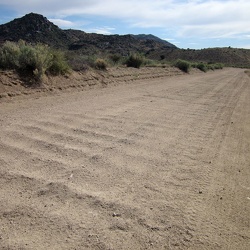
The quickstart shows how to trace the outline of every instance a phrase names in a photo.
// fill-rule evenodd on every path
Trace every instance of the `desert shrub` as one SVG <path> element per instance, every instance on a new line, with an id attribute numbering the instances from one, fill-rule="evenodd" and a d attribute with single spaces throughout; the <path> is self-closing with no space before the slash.
<path id="1" fill-rule="evenodd" d="M 50 49 L 46 46 L 41 44 L 38 44 L 34 46 L 25 45 L 20 48 L 21 52 L 19 62 L 20 60 L 20 68 L 24 70 L 31 71 L 37 80 L 41 81 L 52 64 L 52 59 L 53 57 L 49 50 Z"/>
<path id="2" fill-rule="evenodd" d="M 90 55 L 92 56 L 87 56 L 85 60 L 88 66 L 92 68 L 96 68 L 96 63 L 97 59 L 100 59 L 95 55 Z"/>
<path id="3" fill-rule="evenodd" d="M 7 41 L 7 42 L 4 43 L 0 50 L 0 68 L 5 69 L 15 69 L 19 67 L 19 60 L 20 50 L 19 46 L 15 43 Z"/>
<path id="4" fill-rule="evenodd" d="M 205 72 L 209 71 L 208 70 L 207 64 L 201 62 L 197 64 L 196 67 L 197 68 L 202 71 Z"/>
<path id="5" fill-rule="evenodd" d="M 155 60 L 149 59 L 144 59 L 143 65 L 147 67 L 158 67 L 163 65 L 160 63 L 158 63 L 160 62 Z"/>
<path id="6" fill-rule="evenodd" d="M 121 55 L 117 54 L 113 54 L 109 56 L 109 57 L 113 63 L 117 64 L 121 59 Z"/>
<path id="7" fill-rule="evenodd" d="M 165 55 L 161 55 L 160 58 L 162 60 L 166 59 L 165 58 Z"/>
<path id="8" fill-rule="evenodd" d="M 215 63 L 214 66 L 215 69 L 223 69 L 224 65 L 221 63 Z"/>
<path id="9" fill-rule="evenodd" d="M 197 68 L 198 63 L 194 62 L 191 62 L 190 65 L 191 68 Z"/>
<path id="10" fill-rule="evenodd" d="M 5 43 L 0 50 L 0 67 L 4 69 L 14 69 L 23 74 L 23 73 L 31 75 L 38 81 L 42 81 L 45 75 L 50 73 L 56 75 L 60 74 L 64 74 L 69 71 L 69 67 L 63 55 L 63 53 L 55 50 L 51 50 L 48 46 L 42 44 L 38 44 L 34 45 L 27 44 L 23 41 L 19 41 L 18 43 L 10 42 Z"/>
<path id="11" fill-rule="evenodd" d="M 70 68 L 66 60 L 65 56 L 63 52 L 58 50 L 52 50 L 50 51 L 52 56 L 51 63 L 50 67 L 48 69 L 49 73 L 53 74 L 54 75 L 63 75 L 70 72 Z"/>
<path id="12" fill-rule="evenodd" d="M 207 67 L 208 70 L 215 70 L 215 68 L 214 64 L 208 64 Z"/>
<path id="13" fill-rule="evenodd" d="M 173 66 L 174 66 L 187 73 L 189 72 L 191 65 L 189 62 L 184 60 L 178 59 L 178 60 L 174 62 Z"/>
<path id="14" fill-rule="evenodd" d="M 84 71 L 88 69 L 89 67 L 87 63 L 85 62 L 87 61 L 85 61 L 80 58 L 76 57 L 77 58 L 73 58 L 69 60 L 68 59 L 68 63 L 69 63 L 71 68 L 76 71 Z"/>
<path id="15" fill-rule="evenodd" d="M 34 47 L 26 45 L 27 44 L 23 44 L 19 46 L 20 50 L 20 54 L 18 59 L 19 61 L 19 70 L 31 71 L 31 74 L 36 68 L 36 60 L 35 51 Z"/>
<path id="16" fill-rule="evenodd" d="M 107 62 L 103 59 L 98 58 L 98 60 L 97 58 L 94 64 L 95 68 L 99 70 L 106 70 L 108 66 Z"/>
<path id="17" fill-rule="evenodd" d="M 138 54 L 131 54 L 127 59 L 125 63 L 127 66 L 128 67 L 140 68 L 142 64 L 143 64 L 145 59 L 142 55 Z"/>
<path id="18" fill-rule="evenodd" d="M 33 46 L 27 45 L 25 45 L 21 46 L 20 50 L 21 52 L 19 62 L 20 60 L 20 68 L 24 70 L 32 71 L 32 72 L 37 81 L 42 81 L 44 76 L 45 76 L 45 73 L 49 73 L 49 68 L 52 66 L 53 62 L 53 55 L 50 50 L 48 46 L 40 44 L 38 44 Z"/>
<path id="19" fill-rule="evenodd" d="M 85 55 L 78 54 L 74 52 L 70 51 L 66 51 L 65 53 L 65 57 L 68 64 L 69 66 L 70 64 L 70 68 L 76 71 L 84 71 L 89 69 L 89 64 L 88 66 L 87 59 L 88 57 Z"/>

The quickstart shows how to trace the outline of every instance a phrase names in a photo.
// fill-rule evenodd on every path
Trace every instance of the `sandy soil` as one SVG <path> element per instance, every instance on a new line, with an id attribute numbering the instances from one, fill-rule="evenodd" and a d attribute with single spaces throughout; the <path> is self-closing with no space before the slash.
<path id="1" fill-rule="evenodd" d="M 105 71 L 91 69 L 84 72 L 76 72 L 74 71 L 70 74 L 65 76 L 49 77 L 45 78 L 43 84 L 37 86 L 30 78 L 20 78 L 20 76 L 13 71 L 0 71 L 0 101 L 16 97 L 34 95 L 40 95 L 58 92 L 59 91 L 68 91 L 72 92 L 75 88 L 79 91 L 96 88 L 119 85 L 125 82 L 129 83 L 140 80 L 169 77 L 170 76 L 182 75 L 186 74 L 174 67 L 167 66 L 169 67 L 143 67 L 139 69 L 124 67 L 112 67 Z M 190 74 L 201 72 L 198 70 L 194 71 L 194 68 Z"/>
<path id="2" fill-rule="evenodd" d="M 68 92 L 39 97 L 31 96 L 26 100 L 17 98 L 13 101 L 0 103 L 0 249 L 153 249 L 250 249 L 250 77 L 241 69 L 225 69 L 204 74 L 183 75 L 142 80 L 127 84 L 72 93 Z"/>

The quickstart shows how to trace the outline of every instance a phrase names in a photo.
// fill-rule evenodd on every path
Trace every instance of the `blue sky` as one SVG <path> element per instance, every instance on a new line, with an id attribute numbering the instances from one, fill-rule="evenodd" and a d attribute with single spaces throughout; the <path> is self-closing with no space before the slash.
<path id="1" fill-rule="evenodd" d="M 180 48 L 189 48 L 198 49 L 212 47 L 225 47 L 246 48 L 250 49 L 250 0 L 73 0 L 69 1 L 55 0 L 0 0 L 0 25 L 31 12 L 42 14 L 55 24 L 64 29 L 78 29 L 88 32 L 107 34 L 153 34 L 174 44 Z"/>

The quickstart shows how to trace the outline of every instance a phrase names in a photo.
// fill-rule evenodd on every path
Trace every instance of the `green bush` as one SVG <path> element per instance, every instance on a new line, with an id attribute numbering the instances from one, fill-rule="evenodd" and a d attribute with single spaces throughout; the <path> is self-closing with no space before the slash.
<path id="1" fill-rule="evenodd" d="M 11 42 L 8 41 L 4 43 L 0 50 L 0 68 L 5 69 L 16 69 L 19 67 L 19 63 L 20 49 L 18 45 L 18 44 Z"/>
<path id="2" fill-rule="evenodd" d="M 207 67 L 208 70 L 215 70 L 215 68 L 214 64 L 208 64 Z"/>
<path id="3" fill-rule="evenodd" d="M 202 71 L 205 72 L 209 71 L 208 70 L 207 64 L 201 62 L 197 64 L 196 67 L 197 68 Z"/>
<path id="4" fill-rule="evenodd" d="M 143 65 L 149 67 L 156 67 L 160 66 L 160 63 L 158 61 L 149 59 L 144 59 Z"/>
<path id="5" fill-rule="evenodd" d="M 95 68 L 99 70 L 106 70 L 108 65 L 106 61 L 103 59 L 98 58 L 98 60 L 97 58 L 94 64 Z"/>
<path id="6" fill-rule="evenodd" d="M 127 59 L 125 63 L 127 66 L 128 67 L 140 68 L 143 63 L 144 63 L 145 59 L 142 55 L 138 54 L 131 54 Z"/>
<path id="7" fill-rule="evenodd" d="M 224 65 L 221 63 L 215 63 L 214 66 L 215 69 L 223 69 Z"/>
<path id="8" fill-rule="evenodd" d="M 85 60 L 88 66 L 92 68 L 96 68 L 96 63 L 97 59 L 98 59 L 96 55 L 89 55 L 91 56 L 87 56 Z"/>
<path id="9" fill-rule="evenodd" d="M 191 68 L 197 68 L 198 63 L 194 62 L 191 62 Z"/>
<path id="10" fill-rule="evenodd" d="M 189 62 L 184 60 L 179 59 L 174 63 L 173 67 L 174 66 L 187 73 L 190 71 L 191 65 Z"/>
<path id="11" fill-rule="evenodd" d="M 55 75 L 62 74 L 69 72 L 69 67 L 63 55 L 63 53 L 55 50 L 51 50 L 48 46 L 40 44 L 32 45 L 27 44 L 23 41 L 19 41 L 18 43 L 11 42 L 7 42 L 1 47 L 0 52 L 0 68 L 5 69 L 14 69 L 23 74 L 23 73 L 32 75 L 37 81 L 42 81 L 45 75 L 50 73 Z"/>
<path id="12" fill-rule="evenodd" d="M 51 50 L 52 58 L 51 65 L 48 70 L 52 75 L 63 75 L 70 72 L 70 68 L 66 60 L 63 52 L 58 50 Z"/>
<path id="13" fill-rule="evenodd" d="M 42 81 L 44 76 L 45 76 L 45 73 L 49 73 L 49 69 L 52 65 L 53 56 L 49 49 L 49 47 L 41 44 L 39 44 L 32 46 L 28 45 L 24 45 L 20 47 L 21 54 L 19 59 L 20 63 L 20 69 L 30 71 L 32 71 L 34 76 L 35 76 L 36 80 L 41 81 Z"/>
<path id="14" fill-rule="evenodd" d="M 27 44 L 19 44 L 20 54 L 18 59 L 19 63 L 19 65 L 18 70 L 22 70 L 25 71 L 30 72 L 32 73 L 36 68 L 36 57 L 35 52 L 36 54 L 34 47 L 26 45 Z"/>

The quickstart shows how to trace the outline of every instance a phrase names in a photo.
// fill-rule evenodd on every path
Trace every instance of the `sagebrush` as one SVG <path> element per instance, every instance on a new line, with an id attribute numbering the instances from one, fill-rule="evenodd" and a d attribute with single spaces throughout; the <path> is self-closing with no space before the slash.
<path id="1" fill-rule="evenodd" d="M 191 63 L 187 61 L 179 59 L 176 61 L 175 61 L 173 65 L 183 71 L 187 73 L 189 72 L 191 67 Z"/>
<path id="2" fill-rule="evenodd" d="M 54 75 L 65 74 L 69 72 L 70 68 L 64 56 L 63 52 L 52 49 L 46 45 L 40 44 L 32 45 L 27 43 L 23 41 L 19 41 L 18 43 L 10 42 L 5 42 L 0 49 L 0 68 L 5 69 L 13 69 L 21 73 L 29 74 L 34 76 L 37 81 L 42 81 L 45 74 L 52 74 Z"/>
<path id="3" fill-rule="evenodd" d="M 104 59 L 98 58 L 97 60 L 96 58 L 94 65 L 96 69 L 101 70 L 106 70 L 108 66 L 108 64 Z"/>
<path id="4" fill-rule="evenodd" d="M 143 56 L 139 54 L 131 54 L 127 59 L 125 63 L 126 63 L 127 67 L 141 68 L 139 67 L 141 67 L 145 60 L 144 56 Z"/>

